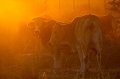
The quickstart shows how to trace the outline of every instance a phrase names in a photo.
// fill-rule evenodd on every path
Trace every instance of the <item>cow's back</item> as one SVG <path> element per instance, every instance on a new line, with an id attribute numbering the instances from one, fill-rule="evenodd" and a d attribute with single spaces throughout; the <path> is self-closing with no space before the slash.
<path id="1" fill-rule="evenodd" d="M 109 35 L 113 34 L 114 36 L 117 25 L 117 22 L 115 18 L 111 15 L 105 15 L 107 16 L 103 16 L 99 17 L 99 18 L 101 22 L 104 35 Z"/>
<path id="2" fill-rule="evenodd" d="M 75 36 L 77 40 L 77 41 L 81 42 L 80 41 L 85 44 L 89 43 L 90 39 L 91 40 L 93 39 L 91 38 L 96 39 L 92 36 L 96 36 L 98 35 L 101 37 L 99 37 L 101 41 L 102 37 L 102 32 L 101 25 L 100 21 L 98 17 L 94 15 L 87 15 L 80 17 L 80 19 L 78 21 L 77 25 L 75 29 Z"/>

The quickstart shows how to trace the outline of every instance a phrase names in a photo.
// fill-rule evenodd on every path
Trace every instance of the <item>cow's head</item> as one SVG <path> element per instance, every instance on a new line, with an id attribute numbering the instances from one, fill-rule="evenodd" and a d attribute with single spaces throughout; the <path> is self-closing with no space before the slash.
<path id="1" fill-rule="evenodd" d="M 55 45 L 59 43 L 64 39 L 65 35 L 65 31 L 63 27 L 64 26 L 62 26 L 58 23 L 56 23 L 53 28 L 52 31 L 51 37 L 49 43 L 51 45 Z"/>
<path id="2" fill-rule="evenodd" d="M 27 23 L 29 24 L 27 25 L 31 30 L 35 30 L 35 22 L 29 22 L 31 23 Z"/>
<path id="3" fill-rule="evenodd" d="M 42 25 L 45 20 L 45 18 L 44 18 L 36 17 L 38 18 L 34 18 L 33 20 L 35 23 L 35 31 L 34 29 L 35 34 L 39 35 L 40 31 L 40 29 Z"/>

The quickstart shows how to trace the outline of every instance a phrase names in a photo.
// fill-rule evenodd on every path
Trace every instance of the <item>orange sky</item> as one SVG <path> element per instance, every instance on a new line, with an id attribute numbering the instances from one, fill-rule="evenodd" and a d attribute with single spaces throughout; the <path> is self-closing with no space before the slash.
<path id="1" fill-rule="evenodd" d="M 57 19 L 62 18 L 65 16 L 70 17 L 67 15 L 71 15 L 73 12 L 73 8 L 72 4 L 73 0 L 61 0 L 60 5 L 61 3 L 60 10 L 59 9 L 59 0 L 46 0 L 47 2 L 46 1 L 46 6 L 47 6 L 45 10 L 45 0 L 0 0 L 0 25 L 13 26 L 15 26 L 19 23 L 25 21 L 29 21 L 33 18 L 37 16 L 48 15 L 49 15 L 53 18 Z M 91 0 L 91 11 L 90 13 L 101 15 L 104 15 L 104 6 L 103 4 L 104 0 Z M 88 12 L 88 0 L 75 0 L 75 4 L 76 4 L 75 8 L 76 8 L 77 15 L 81 15 L 89 13 Z M 64 18 L 63 20 L 65 20 Z"/>

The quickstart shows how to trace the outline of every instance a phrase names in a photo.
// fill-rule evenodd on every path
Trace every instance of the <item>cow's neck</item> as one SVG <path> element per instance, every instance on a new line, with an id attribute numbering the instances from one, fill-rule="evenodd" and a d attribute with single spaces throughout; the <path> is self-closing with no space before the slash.
<path id="1" fill-rule="evenodd" d="M 70 46 L 72 50 L 72 51 L 76 51 L 75 42 L 74 37 L 74 35 L 75 37 L 74 32 L 75 34 L 74 29 L 71 25 L 72 24 L 68 24 L 63 26 L 65 33 L 64 40 L 63 38 L 62 44 L 66 44 Z"/>
<path id="2" fill-rule="evenodd" d="M 42 26 L 40 30 L 41 30 L 40 39 L 41 37 L 41 42 L 44 44 L 48 43 L 50 39 L 51 35 L 52 28 L 48 26 L 44 26 L 46 25 Z"/>

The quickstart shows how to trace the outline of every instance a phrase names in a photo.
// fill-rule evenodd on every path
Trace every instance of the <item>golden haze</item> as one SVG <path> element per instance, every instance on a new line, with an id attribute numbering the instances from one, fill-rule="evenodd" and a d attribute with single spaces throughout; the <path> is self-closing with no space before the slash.
<path id="1" fill-rule="evenodd" d="M 72 5 L 73 0 L 71 0 L 67 1 L 69 0 L 64 1 L 66 0 L 60 0 L 60 11 L 59 8 L 59 0 L 46 0 L 46 8 L 45 5 L 45 0 L 0 0 L 0 25 L 6 26 L 8 29 L 8 25 L 11 28 L 15 28 L 22 20 L 22 22 L 25 21 L 29 21 L 33 18 L 37 16 L 46 15 L 50 15 L 51 17 L 56 19 L 58 20 L 60 19 L 65 20 L 67 19 L 61 19 L 66 16 L 66 18 L 70 17 L 67 15 L 70 15 L 71 16 L 73 12 L 73 3 Z M 103 15 L 104 13 L 104 0 L 98 0 L 100 1 L 94 0 L 90 0 L 91 2 L 91 13 L 97 14 L 99 15 Z M 75 2 L 76 12 L 80 12 L 75 15 L 80 15 L 87 14 L 88 12 L 88 0 L 75 0 Z"/>

